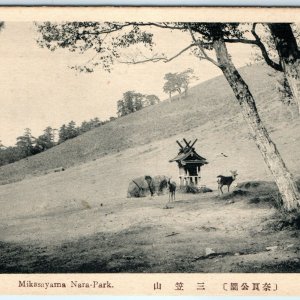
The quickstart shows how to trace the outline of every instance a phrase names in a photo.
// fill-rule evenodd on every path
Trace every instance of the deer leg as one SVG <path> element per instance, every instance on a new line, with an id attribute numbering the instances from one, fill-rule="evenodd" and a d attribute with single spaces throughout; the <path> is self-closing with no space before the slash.
<path id="1" fill-rule="evenodd" d="M 220 185 L 220 190 L 222 194 L 223 194 L 223 193 L 222 189 L 223 185 Z"/>
<path id="2" fill-rule="evenodd" d="M 231 185 L 232 184 L 229 184 L 228 187 L 228 193 Z"/>

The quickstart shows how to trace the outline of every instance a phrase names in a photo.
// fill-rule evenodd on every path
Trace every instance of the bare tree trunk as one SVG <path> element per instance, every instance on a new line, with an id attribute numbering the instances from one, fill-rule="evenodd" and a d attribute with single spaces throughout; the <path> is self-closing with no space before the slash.
<path id="1" fill-rule="evenodd" d="M 295 181 L 285 165 L 275 145 L 272 141 L 268 133 L 261 120 L 256 107 L 255 101 L 247 85 L 238 72 L 231 60 L 222 37 L 214 40 L 213 45 L 217 58 L 219 66 L 231 87 L 242 110 L 243 115 L 250 129 L 256 144 L 262 155 L 264 160 L 274 177 L 283 201 L 283 206 L 285 210 L 290 211 L 300 208 L 300 196 Z"/>
<path id="2" fill-rule="evenodd" d="M 188 95 L 188 87 L 187 85 L 184 89 L 184 96 L 187 97 Z"/>
<path id="3" fill-rule="evenodd" d="M 281 60 L 282 67 L 287 79 L 292 92 L 295 103 L 300 115 L 300 54 L 298 50 L 297 42 L 294 35 L 292 30 L 290 24 L 286 23 L 269 23 L 268 26 L 274 39 L 275 45 L 279 56 Z"/>
<path id="4" fill-rule="evenodd" d="M 180 102 L 182 98 L 182 93 L 180 89 L 176 90 L 178 91 L 178 95 Z"/>

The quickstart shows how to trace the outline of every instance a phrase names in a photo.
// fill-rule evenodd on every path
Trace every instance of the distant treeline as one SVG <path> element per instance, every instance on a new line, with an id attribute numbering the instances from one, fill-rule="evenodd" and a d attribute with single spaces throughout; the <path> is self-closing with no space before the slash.
<path id="1" fill-rule="evenodd" d="M 55 129 L 49 126 L 45 128 L 42 135 L 35 137 L 31 135 L 31 129 L 26 128 L 22 136 L 17 137 L 15 146 L 6 147 L 0 143 L 0 166 L 12 163 L 22 159 L 42 152 L 93 129 L 101 126 L 116 119 L 115 117 L 110 117 L 109 120 L 101 121 L 97 117 L 88 121 L 83 121 L 80 126 L 76 126 L 76 122 L 71 121 L 67 124 L 63 124 L 59 129 Z M 159 103 L 160 99 L 155 95 L 144 95 L 133 91 L 129 91 L 123 94 L 123 99 L 119 100 L 117 104 L 118 108 L 118 117 L 126 115 L 139 110 L 145 107 Z"/>
<path id="2" fill-rule="evenodd" d="M 37 137 L 32 136 L 30 128 L 26 128 L 22 136 L 17 137 L 15 146 L 6 147 L 0 143 L 0 166 L 15 162 L 21 159 L 40 153 L 49 149 L 68 140 L 80 135 L 94 128 L 98 127 L 115 119 L 113 116 L 109 120 L 101 122 L 97 117 L 88 121 L 83 121 L 80 126 L 76 126 L 76 122 L 71 121 L 67 124 L 63 124 L 58 130 L 53 128 L 49 126 L 43 131 L 43 134 Z"/>

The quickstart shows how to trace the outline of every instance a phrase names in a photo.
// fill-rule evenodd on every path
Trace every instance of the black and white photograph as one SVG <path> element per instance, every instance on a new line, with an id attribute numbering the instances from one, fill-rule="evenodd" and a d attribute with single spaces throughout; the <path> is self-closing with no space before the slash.
<path id="1" fill-rule="evenodd" d="M 0 253 L 0 274 L 81 273 L 300 273 L 300 32 L 300 15 L 288 22 L 277 17 L 276 21 L 243 20 L 242 10 L 235 21 L 220 22 L 213 18 L 208 22 L 199 9 L 199 21 L 194 18 L 178 21 L 152 8 L 152 17 L 134 7 L 135 17 L 122 13 L 122 19 L 103 16 L 99 7 L 97 16 L 70 19 L 66 10 L 65 19 L 56 20 L 31 16 L 32 20 L 5 20 L 5 9 L 1 10 L 0 53 Z"/>

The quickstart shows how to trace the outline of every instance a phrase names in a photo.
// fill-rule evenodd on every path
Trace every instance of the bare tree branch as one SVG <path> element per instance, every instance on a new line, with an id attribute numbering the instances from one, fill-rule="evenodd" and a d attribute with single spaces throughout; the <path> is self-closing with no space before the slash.
<path id="1" fill-rule="evenodd" d="M 258 35 L 255 30 L 257 23 L 253 23 L 253 25 L 251 31 L 252 35 L 256 38 L 254 40 L 244 39 L 225 39 L 223 40 L 227 43 L 239 43 L 255 45 L 259 47 L 261 51 L 263 57 L 268 65 L 272 67 L 274 69 L 281 72 L 283 71 L 281 64 L 279 64 L 275 62 L 269 57 L 268 52 L 265 46 Z"/>
<path id="2" fill-rule="evenodd" d="M 142 23 L 137 22 L 133 22 L 132 24 L 131 22 L 131 25 L 146 26 L 153 26 L 161 28 L 174 30 L 178 30 L 182 31 L 184 29 L 183 27 L 170 25 L 167 23 L 161 23 L 149 22 L 145 23 L 141 22 Z"/>
<path id="3" fill-rule="evenodd" d="M 166 63 L 171 61 L 179 56 L 191 48 L 197 45 L 193 44 L 191 44 L 185 48 L 172 57 L 168 59 L 167 58 L 164 62 Z"/>
<path id="4" fill-rule="evenodd" d="M 274 69 L 281 72 L 283 71 L 283 69 L 281 65 L 273 61 L 269 56 L 267 50 L 264 45 L 261 41 L 261 40 L 257 34 L 255 30 L 256 28 L 257 23 L 253 23 L 253 24 L 251 32 L 253 36 L 254 36 L 256 41 L 256 45 L 261 49 L 262 56 L 263 56 L 267 64 L 273 68 Z"/>
<path id="5" fill-rule="evenodd" d="M 248 44 L 257 45 L 257 41 L 256 40 L 240 39 L 224 39 L 224 42 L 229 43 L 241 43 Z"/>
<path id="6" fill-rule="evenodd" d="M 108 29 L 100 30 L 99 32 L 93 33 L 89 32 L 89 34 L 93 35 L 106 34 L 112 33 L 120 30 L 126 27 L 132 26 L 134 24 L 130 23 L 127 23 L 118 25 L 117 26 L 116 28 Z"/>
<path id="7" fill-rule="evenodd" d="M 118 61 L 119 63 L 130 64 L 138 64 L 148 62 L 155 62 L 162 61 L 165 63 L 167 63 L 173 60 L 191 48 L 197 46 L 194 44 L 190 44 L 190 45 L 186 47 L 173 56 L 169 58 L 162 56 L 163 57 L 154 56 L 150 58 L 146 58 L 142 60 L 136 60 L 132 59 L 131 61 Z"/>
<path id="8" fill-rule="evenodd" d="M 189 30 L 189 31 L 194 42 L 198 47 L 200 50 L 203 56 L 204 57 L 200 57 L 201 59 L 205 59 L 209 61 L 215 65 L 220 68 L 220 67 L 219 63 L 214 60 L 207 55 L 203 47 L 203 45 L 200 41 L 196 40 L 196 39 L 190 27 L 191 26 L 188 26 Z"/>
<path id="9" fill-rule="evenodd" d="M 118 60 L 118 63 L 127 64 L 140 64 L 148 62 L 152 62 L 155 63 L 157 62 L 166 60 L 166 58 L 164 57 L 153 57 L 149 58 L 146 58 L 142 60 L 137 60 L 133 59 L 130 61 L 122 61 Z"/>

